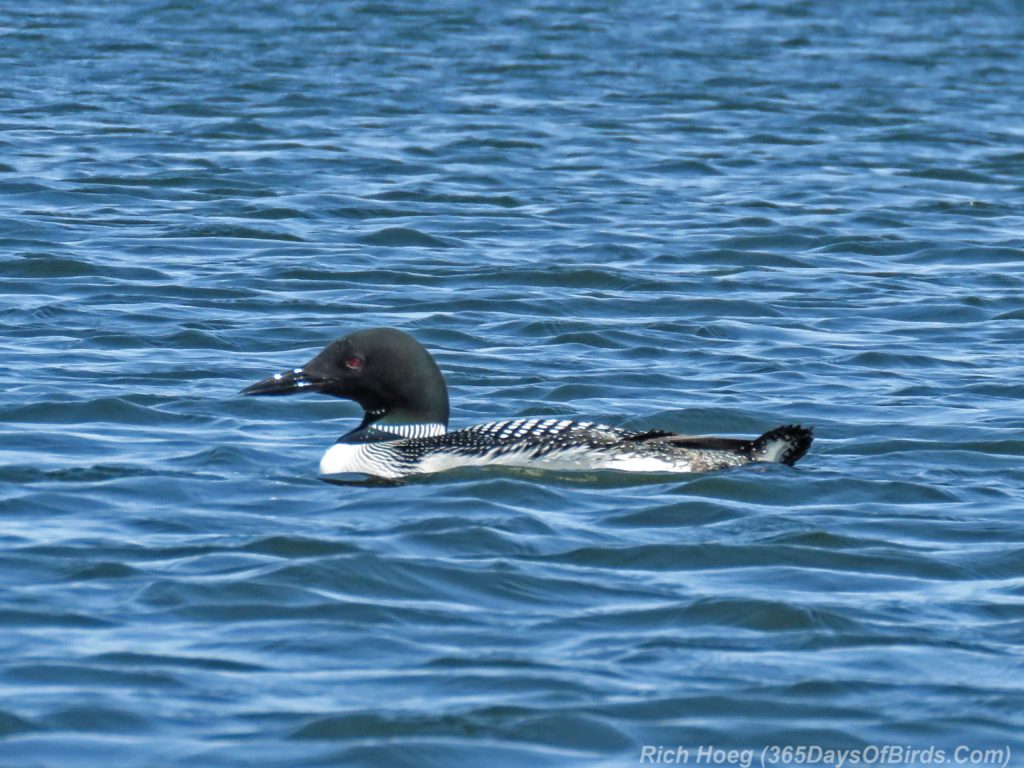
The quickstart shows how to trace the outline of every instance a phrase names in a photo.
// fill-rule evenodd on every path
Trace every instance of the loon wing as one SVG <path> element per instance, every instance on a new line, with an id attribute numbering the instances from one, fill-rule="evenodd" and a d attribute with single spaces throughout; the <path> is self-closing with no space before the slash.
<path id="1" fill-rule="evenodd" d="M 681 449 L 731 452 L 746 456 L 757 461 L 780 462 L 791 466 L 807 452 L 813 440 L 813 430 L 799 425 L 786 425 L 769 431 L 753 440 L 707 436 L 687 436 L 661 430 L 652 430 L 629 436 L 625 440 L 643 443 L 658 443 L 667 444 Z"/>
<path id="2" fill-rule="evenodd" d="M 662 443 L 669 444 L 675 447 L 697 450 L 714 450 L 750 453 L 754 441 L 744 439 L 702 436 L 681 435 L 661 430 L 651 430 L 630 436 L 626 440 L 631 442 L 654 443 Z"/>

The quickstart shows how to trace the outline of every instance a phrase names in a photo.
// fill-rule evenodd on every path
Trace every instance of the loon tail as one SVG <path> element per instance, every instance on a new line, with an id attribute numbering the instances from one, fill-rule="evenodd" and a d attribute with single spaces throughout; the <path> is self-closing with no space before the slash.
<path id="1" fill-rule="evenodd" d="M 813 442 L 813 428 L 806 428 L 799 425 L 787 425 L 770 430 L 750 443 L 750 455 L 754 461 L 776 462 L 791 466 L 804 456 Z"/>

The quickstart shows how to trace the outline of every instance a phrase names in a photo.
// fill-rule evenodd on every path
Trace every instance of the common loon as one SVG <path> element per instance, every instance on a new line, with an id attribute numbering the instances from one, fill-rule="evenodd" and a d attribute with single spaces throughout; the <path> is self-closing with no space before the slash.
<path id="1" fill-rule="evenodd" d="M 279 395 L 315 391 L 356 401 L 365 411 L 359 427 L 341 437 L 324 455 L 319 466 L 321 475 L 359 474 L 385 478 L 396 478 L 468 466 L 497 465 L 555 470 L 617 470 L 635 472 L 704 472 L 756 462 L 775 462 L 792 465 L 804 455 L 812 443 L 812 430 L 798 425 L 781 426 L 751 440 L 716 437 L 685 436 L 662 430 L 634 431 L 584 421 L 556 418 L 523 418 L 491 422 L 448 432 L 449 402 L 444 377 L 429 352 L 411 336 L 397 329 L 377 328 L 354 332 L 331 343 L 304 366 L 268 377 L 242 390 L 243 395 Z"/>

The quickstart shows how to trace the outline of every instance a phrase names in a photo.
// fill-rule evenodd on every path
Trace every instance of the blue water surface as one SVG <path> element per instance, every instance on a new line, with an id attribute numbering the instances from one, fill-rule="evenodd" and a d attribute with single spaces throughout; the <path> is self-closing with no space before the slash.
<path id="1" fill-rule="evenodd" d="M 984 764 L 1024 765 L 1024 382 L 1024 13 L 1016 2 L 729 0 L 718 2 L 244 2 L 23 0 L 0 9 L 0 340 L 3 377 L 0 497 L 0 766 L 642 766 L 645 746 L 760 750 L 768 745 L 1006 750 Z M 455 427 L 493 418 L 572 415 L 635 428 L 752 436 L 783 423 L 814 424 L 817 440 L 803 462 L 695 476 L 549 475 L 477 470 L 383 486 L 331 486 L 316 479 L 318 456 L 360 417 L 355 404 L 323 397 L 239 398 L 243 385 L 306 360 L 334 336 L 372 325 L 401 327 L 430 347 L 449 379 Z"/>

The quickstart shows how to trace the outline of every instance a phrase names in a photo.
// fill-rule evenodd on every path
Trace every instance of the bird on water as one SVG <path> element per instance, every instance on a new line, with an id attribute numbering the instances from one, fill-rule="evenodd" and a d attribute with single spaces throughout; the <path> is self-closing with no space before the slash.
<path id="1" fill-rule="evenodd" d="M 388 479 L 433 473 L 460 467 L 494 465 L 563 471 L 618 470 L 628 472 L 705 472 L 757 462 L 772 462 L 792 465 L 805 455 L 812 442 L 812 429 L 796 425 L 779 426 L 754 439 L 681 435 L 663 430 L 634 431 L 580 420 L 553 418 L 523 418 L 495 421 L 449 431 L 449 401 L 445 379 L 429 351 L 413 337 L 397 329 L 377 328 L 357 331 L 333 341 L 304 366 L 273 375 L 242 390 L 243 395 L 284 395 L 302 392 L 318 392 L 355 401 L 365 410 L 361 425 L 341 437 L 321 458 L 320 473 L 326 477 L 357 474 Z"/>

